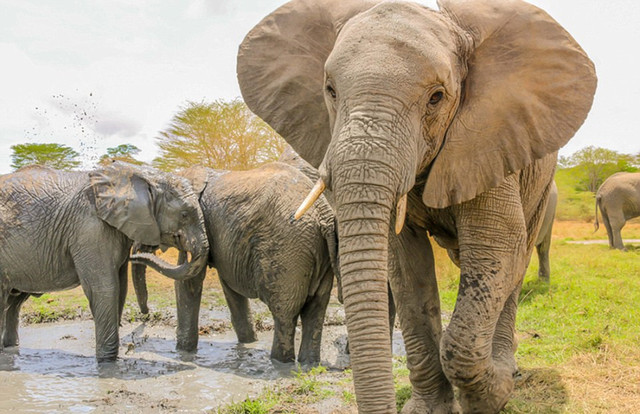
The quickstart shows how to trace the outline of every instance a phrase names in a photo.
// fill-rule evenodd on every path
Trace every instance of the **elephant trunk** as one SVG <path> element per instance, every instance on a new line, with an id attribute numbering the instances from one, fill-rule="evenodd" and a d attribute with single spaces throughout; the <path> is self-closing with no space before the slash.
<path id="1" fill-rule="evenodd" d="M 391 215 L 397 199 L 397 185 L 391 183 L 396 179 L 388 180 L 388 163 L 363 159 L 342 160 L 332 172 L 339 240 L 340 271 L 355 388 L 360 412 L 373 413 L 396 413 L 394 384 L 392 373 L 392 361 L 391 344 L 389 339 L 388 298 L 388 250 Z M 372 177 L 374 171 L 382 171 L 377 182 Z M 341 154 L 351 154 L 354 152 L 344 150 Z"/>
<path id="2" fill-rule="evenodd" d="M 204 269 L 207 264 L 209 250 L 209 246 L 204 229 L 204 220 L 201 227 L 204 234 L 192 237 L 182 237 L 179 239 L 184 240 L 178 248 L 191 254 L 191 259 L 177 265 L 173 265 L 150 253 L 144 252 L 140 252 L 132 255 L 130 259 L 133 265 L 145 265 L 150 267 L 167 277 L 179 281 L 187 280 L 196 276 Z"/>

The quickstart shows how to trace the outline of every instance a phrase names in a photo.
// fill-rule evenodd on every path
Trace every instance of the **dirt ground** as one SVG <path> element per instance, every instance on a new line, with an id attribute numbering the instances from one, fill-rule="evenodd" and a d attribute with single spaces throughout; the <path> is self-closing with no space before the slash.
<path id="1" fill-rule="evenodd" d="M 175 326 L 172 321 L 124 323 L 120 330 L 120 357 L 117 362 L 99 366 L 94 359 L 93 321 L 84 319 L 22 326 L 20 331 L 21 341 L 19 348 L 7 348 L 0 356 L 0 412 L 95 413 L 178 413 L 215 412 L 217 408 L 258 395 L 262 389 L 292 376 L 295 365 L 273 363 L 269 358 L 272 336 L 268 320 L 257 342 L 247 345 L 239 344 L 224 315 L 214 315 L 222 318 L 208 320 L 212 323 L 202 325 L 198 354 L 181 354 L 175 350 Z M 330 371 L 341 372 L 350 363 L 345 351 L 346 327 L 340 323 L 342 308 L 335 306 L 330 309 L 323 335 L 322 363 Z M 401 356 L 404 352 L 400 333 L 396 332 L 394 340 L 395 353 Z M 335 412 L 335 408 L 329 400 L 319 412 Z"/>

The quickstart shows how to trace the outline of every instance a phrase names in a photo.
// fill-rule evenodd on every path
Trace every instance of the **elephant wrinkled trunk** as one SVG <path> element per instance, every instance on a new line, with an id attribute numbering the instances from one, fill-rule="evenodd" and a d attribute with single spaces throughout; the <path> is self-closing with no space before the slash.
<path id="1" fill-rule="evenodd" d="M 388 298 L 388 241 L 392 211 L 395 206 L 397 190 L 391 185 L 376 183 L 366 184 L 371 172 L 384 167 L 371 160 L 367 166 L 344 167 L 355 164 L 346 160 L 332 173 L 334 178 L 334 191 L 338 224 L 340 269 L 355 388 L 360 412 L 373 413 L 395 413 L 396 409 L 392 367 L 391 345 L 389 339 Z"/>

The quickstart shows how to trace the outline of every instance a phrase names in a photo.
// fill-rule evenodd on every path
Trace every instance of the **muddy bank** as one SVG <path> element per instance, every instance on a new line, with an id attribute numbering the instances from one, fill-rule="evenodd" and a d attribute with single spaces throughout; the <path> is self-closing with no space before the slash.
<path id="1" fill-rule="evenodd" d="M 272 385 L 279 379 L 293 376 L 294 364 L 276 364 L 269 359 L 272 331 L 266 330 L 259 333 L 259 340 L 252 344 L 238 344 L 232 330 L 209 331 L 201 335 L 198 354 L 181 354 L 175 350 L 175 327 L 160 323 L 125 323 L 121 329 L 121 358 L 115 363 L 98 366 L 94 358 L 94 343 L 93 322 L 86 320 L 22 326 L 20 348 L 9 348 L 0 353 L 0 411 L 65 413 L 162 412 L 203 412 L 258 394 L 265 386 Z M 323 364 L 330 370 L 341 370 L 348 366 L 349 360 L 345 353 L 346 329 L 343 324 L 326 325 L 323 336 Z M 402 355 L 404 351 L 400 333 L 394 334 L 394 353 Z"/>

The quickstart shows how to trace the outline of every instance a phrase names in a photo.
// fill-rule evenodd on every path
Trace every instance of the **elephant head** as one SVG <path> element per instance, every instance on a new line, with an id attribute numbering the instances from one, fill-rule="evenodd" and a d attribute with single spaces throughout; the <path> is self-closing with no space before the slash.
<path id="1" fill-rule="evenodd" d="M 520 0 L 439 0 L 439 12 L 414 3 L 361 0 L 293 0 L 270 14 L 250 31 L 239 48 L 237 70 L 241 90 L 248 106 L 286 139 L 299 154 L 319 170 L 321 178 L 309 203 L 325 188 L 332 190 L 338 225 L 340 261 L 356 391 L 361 411 L 395 410 L 387 320 L 388 246 L 392 223 L 397 233 L 402 230 L 408 192 L 417 184 L 424 185 L 422 200 L 427 207 L 439 209 L 470 200 L 501 183 L 506 176 L 557 150 L 570 139 L 583 122 L 591 106 L 596 83 L 595 70 L 587 55 L 567 32 L 545 12 Z"/>
<path id="2" fill-rule="evenodd" d="M 176 280 L 184 280 L 196 276 L 206 265 L 209 248 L 203 214 L 199 204 L 199 195 L 203 189 L 205 180 L 194 180 L 194 185 L 186 179 L 172 174 L 164 173 L 148 167 L 140 167 L 120 162 L 114 162 L 106 167 L 90 172 L 92 200 L 98 217 L 117 229 L 138 245 L 175 247 L 190 254 L 191 259 L 176 266 L 168 263 L 150 253 L 139 253 L 131 256 L 131 262 L 150 266 L 166 276 Z"/>

